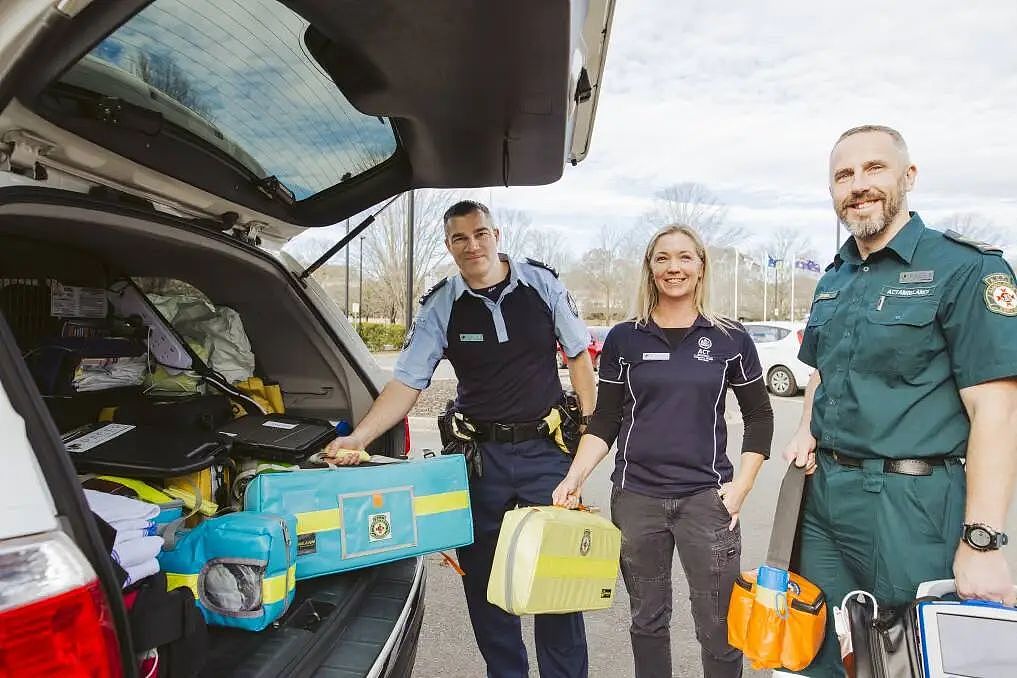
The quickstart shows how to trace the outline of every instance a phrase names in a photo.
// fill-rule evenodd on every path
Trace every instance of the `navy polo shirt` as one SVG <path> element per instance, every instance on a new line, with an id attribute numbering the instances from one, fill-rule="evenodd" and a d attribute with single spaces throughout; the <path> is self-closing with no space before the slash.
<path id="1" fill-rule="evenodd" d="M 563 397 L 555 359 L 556 346 L 559 342 L 569 356 L 579 355 L 589 344 L 588 331 L 566 289 L 551 270 L 537 263 L 510 260 L 502 255 L 502 260 L 509 263 L 509 280 L 495 300 L 487 297 L 483 292 L 471 290 L 459 274 L 448 278 L 426 295 L 394 370 L 395 378 L 411 388 L 422 390 L 428 386 L 437 363 L 444 355 L 452 365 L 458 378 L 456 409 L 478 421 L 512 423 L 538 421 Z"/>
<path id="2" fill-rule="evenodd" d="M 625 385 L 616 466 L 612 479 L 616 486 L 652 497 L 685 496 L 732 480 L 733 468 L 726 453 L 727 431 L 724 417 L 726 388 L 744 386 L 763 378 L 755 346 L 744 328 L 736 323 L 725 331 L 700 316 L 683 340 L 672 348 L 662 330 L 651 320 L 646 324 L 629 321 L 614 326 L 606 338 L 600 360 L 599 382 Z"/>

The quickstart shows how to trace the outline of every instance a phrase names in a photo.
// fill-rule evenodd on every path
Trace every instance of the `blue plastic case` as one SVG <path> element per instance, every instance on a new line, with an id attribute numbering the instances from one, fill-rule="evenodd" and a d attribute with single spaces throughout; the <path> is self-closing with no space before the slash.
<path id="1" fill-rule="evenodd" d="M 261 473 L 250 482 L 245 493 L 245 511 L 295 515 L 298 539 L 296 578 L 303 579 L 356 569 L 467 545 L 473 542 L 473 526 L 465 461 L 462 455 L 448 455 L 428 459 L 368 466 Z"/>

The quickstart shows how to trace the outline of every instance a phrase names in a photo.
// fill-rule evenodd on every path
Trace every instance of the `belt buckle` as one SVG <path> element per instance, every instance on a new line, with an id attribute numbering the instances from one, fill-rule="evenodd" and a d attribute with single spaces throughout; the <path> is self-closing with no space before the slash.
<path id="1" fill-rule="evenodd" d="M 513 428 L 509 425 L 498 423 L 492 423 L 492 437 L 495 442 L 508 443 L 514 443 L 514 433 Z"/>

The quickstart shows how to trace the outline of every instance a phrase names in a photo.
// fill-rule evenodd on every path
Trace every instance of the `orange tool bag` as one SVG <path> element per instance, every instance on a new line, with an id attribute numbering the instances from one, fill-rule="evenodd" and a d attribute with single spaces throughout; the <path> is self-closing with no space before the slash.
<path id="1" fill-rule="evenodd" d="M 742 572 L 734 584 L 728 612 L 728 641 L 731 646 L 740 649 L 755 669 L 786 669 L 797 672 L 812 663 L 823 642 L 827 617 L 827 608 L 824 594 L 815 585 L 799 575 L 788 571 L 804 489 L 805 471 L 791 463 L 780 488 L 766 564 L 758 569 Z"/>

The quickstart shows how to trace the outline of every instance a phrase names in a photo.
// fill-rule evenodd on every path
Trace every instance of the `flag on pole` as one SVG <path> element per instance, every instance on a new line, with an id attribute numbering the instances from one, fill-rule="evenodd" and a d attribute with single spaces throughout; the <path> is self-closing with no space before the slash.
<path id="1" fill-rule="evenodd" d="M 795 269 L 803 271 L 818 274 L 822 274 L 822 268 L 816 261 L 809 259 L 795 259 Z"/>
<path id="2" fill-rule="evenodd" d="M 776 268 L 778 264 L 782 261 L 782 259 L 778 259 L 771 256 L 767 254 L 767 268 Z"/>

